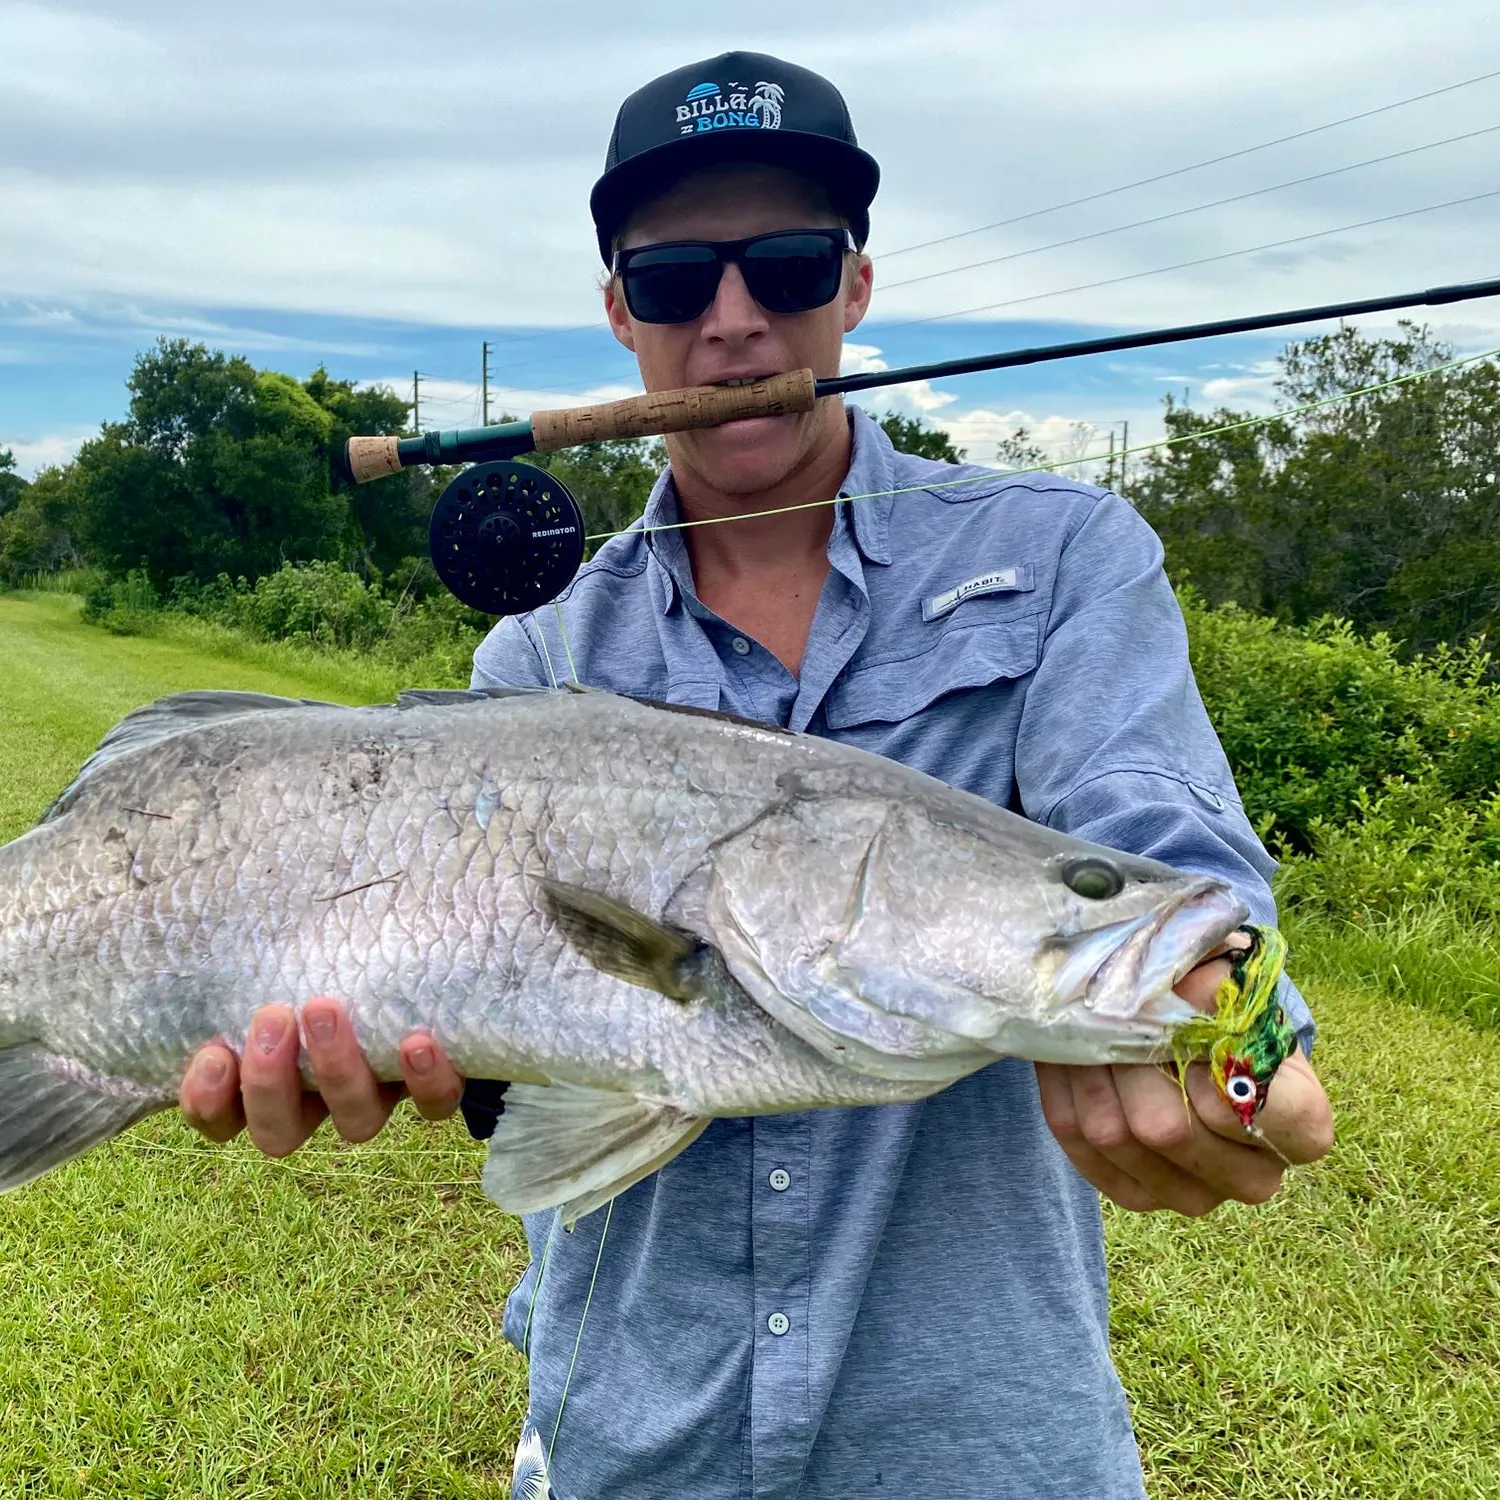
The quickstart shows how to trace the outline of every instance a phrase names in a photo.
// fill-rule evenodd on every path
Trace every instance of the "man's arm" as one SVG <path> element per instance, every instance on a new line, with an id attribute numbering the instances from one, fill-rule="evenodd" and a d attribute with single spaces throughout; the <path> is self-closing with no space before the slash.
<path id="1" fill-rule="evenodd" d="M 1030 685 L 1017 746 L 1016 773 L 1022 804 L 1029 817 L 1078 836 L 1224 879 L 1248 903 L 1257 922 L 1276 921 L 1268 880 L 1275 867 L 1248 823 L 1192 675 L 1181 613 L 1163 572 L 1161 546 L 1150 529 L 1123 501 L 1108 496 L 1097 505 L 1063 552 L 1041 661 Z M 1127 1208 L 1202 1214 L 1229 1198 L 1260 1203 L 1277 1191 L 1286 1164 L 1316 1160 L 1332 1145 L 1332 1109 L 1307 1057 L 1315 1033 L 1312 1018 L 1295 986 L 1283 980 L 1282 996 L 1303 1046 L 1278 1072 L 1259 1122 L 1267 1145 L 1250 1142 L 1200 1064 L 1188 1070 L 1189 1110 L 1175 1081 L 1159 1068 L 1144 1066 L 1085 1067 L 1037 1066 L 1042 1103 L 1050 1126 L 1077 1169 L 1102 1192 Z M 1185 978 L 1178 993 L 1208 1010 L 1227 962 L 1214 959 Z"/>
<path id="2" fill-rule="evenodd" d="M 289 1006 L 262 1007 L 252 1018 L 243 1057 L 222 1043 L 209 1043 L 195 1054 L 179 1090 L 179 1107 L 190 1125 L 209 1138 L 223 1143 L 247 1129 L 255 1145 L 268 1156 L 285 1157 L 301 1147 L 328 1117 L 344 1140 L 365 1141 L 379 1133 L 402 1097 L 410 1097 L 421 1115 L 435 1121 L 450 1117 L 463 1101 L 471 1134 L 487 1135 L 500 1108 L 504 1085 L 490 1085 L 476 1101 L 473 1114 L 464 1096 L 466 1084 L 431 1037 L 421 1031 L 408 1034 L 400 1049 L 403 1084 L 379 1081 L 369 1067 L 341 1005 L 332 997 L 315 997 L 302 1006 L 301 1023 Z M 538 655 L 517 619 L 507 619 L 490 632 L 477 654 L 471 686 L 544 684 L 548 681 Z M 315 1091 L 304 1090 L 299 1065 L 299 1047 L 305 1047 L 317 1086 Z"/>

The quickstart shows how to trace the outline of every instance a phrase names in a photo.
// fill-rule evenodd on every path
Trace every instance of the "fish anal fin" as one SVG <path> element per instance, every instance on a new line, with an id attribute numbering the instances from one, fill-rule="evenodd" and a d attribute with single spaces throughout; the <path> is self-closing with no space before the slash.
<path id="1" fill-rule="evenodd" d="M 669 1104 L 621 1093 L 556 1082 L 549 1085 L 512 1084 L 506 1093 L 505 1108 L 492 1135 L 482 1183 L 486 1194 L 507 1212 L 528 1213 L 559 1207 L 565 1228 L 666 1164 L 696 1138 L 709 1122 L 707 1117 L 690 1114 Z"/>
<path id="2" fill-rule="evenodd" d="M 701 946 L 696 940 L 664 926 L 612 898 L 563 882 L 542 878 L 539 882 L 552 915 L 570 942 L 599 969 L 629 983 L 648 988 L 681 1002 L 692 998 L 697 991 L 693 983 L 695 967 L 689 963 Z"/>
<path id="3" fill-rule="evenodd" d="M 17 1188 L 118 1134 L 149 1114 L 168 1107 L 173 1102 L 128 1081 L 95 1076 L 79 1065 L 31 1042 L 0 1047 L 0 1192 Z"/>

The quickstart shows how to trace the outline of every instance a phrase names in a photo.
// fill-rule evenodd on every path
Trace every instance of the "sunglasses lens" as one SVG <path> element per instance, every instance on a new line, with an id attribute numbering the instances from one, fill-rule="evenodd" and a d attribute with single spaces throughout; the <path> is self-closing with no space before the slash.
<path id="1" fill-rule="evenodd" d="M 788 314 L 806 311 L 828 304 L 837 293 L 841 281 L 844 253 L 842 237 L 805 233 L 788 233 L 761 238 L 746 247 L 742 267 L 749 293 L 769 312 Z"/>
<path id="2" fill-rule="evenodd" d="M 691 321 L 701 316 L 712 302 L 720 280 L 722 266 L 713 247 L 706 245 L 663 246 L 660 250 L 648 246 L 633 254 L 621 272 L 628 307 L 633 316 L 647 323 L 675 323 Z"/>

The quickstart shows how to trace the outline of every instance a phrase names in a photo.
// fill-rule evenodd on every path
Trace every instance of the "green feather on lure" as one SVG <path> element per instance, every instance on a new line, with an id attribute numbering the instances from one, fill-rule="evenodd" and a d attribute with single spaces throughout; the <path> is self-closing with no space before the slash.
<path id="1" fill-rule="evenodd" d="M 1296 1048 L 1296 1034 L 1276 994 L 1288 951 L 1285 940 L 1276 928 L 1246 926 L 1252 944 L 1233 956 L 1233 966 L 1216 991 L 1216 1014 L 1199 1016 L 1183 1024 L 1172 1036 L 1171 1047 L 1186 1097 L 1186 1064 L 1206 1058 L 1219 1093 L 1235 1111 L 1248 1133 L 1256 1134 L 1255 1119 L 1265 1102 L 1270 1082 L 1281 1065 Z"/>

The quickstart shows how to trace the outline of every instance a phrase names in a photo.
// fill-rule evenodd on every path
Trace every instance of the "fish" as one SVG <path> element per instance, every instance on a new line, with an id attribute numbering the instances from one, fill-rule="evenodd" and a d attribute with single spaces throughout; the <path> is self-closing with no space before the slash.
<path id="1" fill-rule="evenodd" d="M 1066 836 L 895 762 L 822 737 L 590 689 L 418 690 L 363 708 L 222 690 L 175 694 L 132 712 L 115 726 L 34 828 L 0 848 L 0 1190 L 16 1188 L 174 1104 L 192 1054 L 216 1037 L 240 1052 L 258 1007 L 337 995 L 377 1077 L 398 1079 L 401 1038 L 425 1029 L 464 1075 L 511 1081 L 482 1175 L 486 1193 L 511 1212 L 559 1207 L 569 1224 L 673 1159 L 715 1118 L 920 1100 L 1006 1055 L 1061 1063 L 1162 1061 L 1182 1028 L 1193 1027 L 1192 1056 L 1218 1055 L 1221 1085 L 1249 1072 L 1258 1089 L 1281 1060 L 1264 1039 L 1274 1002 L 1240 1005 L 1231 1036 L 1172 992 L 1176 982 L 1244 925 L 1249 909 L 1223 882 Z"/>

